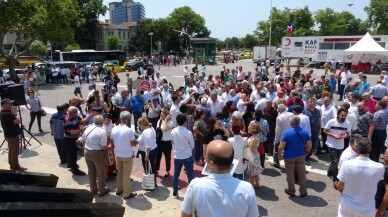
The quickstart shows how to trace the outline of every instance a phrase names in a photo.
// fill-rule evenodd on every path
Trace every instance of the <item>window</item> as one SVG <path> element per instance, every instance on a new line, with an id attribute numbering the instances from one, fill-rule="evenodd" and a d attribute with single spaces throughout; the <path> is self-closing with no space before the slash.
<path id="1" fill-rule="evenodd" d="M 331 43 L 320 43 L 319 45 L 319 49 L 324 50 L 333 50 L 333 45 L 335 44 Z"/>
<path id="2" fill-rule="evenodd" d="M 303 47 L 303 42 L 294 42 L 294 47 Z"/>
<path id="3" fill-rule="evenodd" d="M 386 43 L 384 42 L 377 42 L 381 47 L 385 48 Z"/>
<path id="4" fill-rule="evenodd" d="M 336 50 L 344 50 L 349 48 L 350 47 L 350 43 L 348 42 L 343 42 L 345 43 L 340 42 L 336 42 L 334 48 Z"/>

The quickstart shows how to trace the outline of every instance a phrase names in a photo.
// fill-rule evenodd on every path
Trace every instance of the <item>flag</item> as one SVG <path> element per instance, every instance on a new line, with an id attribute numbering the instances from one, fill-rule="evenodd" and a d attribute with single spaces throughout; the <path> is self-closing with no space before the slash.
<path id="1" fill-rule="evenodd" d="M 289 34 L 293 33 L 293 32 L 295 29 L 295 25 L 292 23 L 288 23 L 287 26 L 287 31 Z"/>

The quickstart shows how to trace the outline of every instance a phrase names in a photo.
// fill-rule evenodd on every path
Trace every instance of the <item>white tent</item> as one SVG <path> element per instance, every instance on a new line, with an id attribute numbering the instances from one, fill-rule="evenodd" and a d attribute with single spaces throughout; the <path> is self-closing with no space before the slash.
<path id="1" fill-rule="evenodd" d="M 362 54 L 360 53 L 368 54 L 372 54 L 379 55 L 388 56 L 388 50 L 385 49 L 378 44 L 368 32 L 363 38 L 351 47 L 345 50 L 345 54 Z"/>

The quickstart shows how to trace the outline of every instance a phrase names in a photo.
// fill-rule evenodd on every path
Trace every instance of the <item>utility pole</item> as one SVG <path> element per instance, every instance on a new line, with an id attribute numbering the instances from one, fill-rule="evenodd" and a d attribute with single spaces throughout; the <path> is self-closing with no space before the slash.
<path id="1" fill-rule="evenodd" d="M 272 0 L 271 1 L 270 16 L 270 29 L 269 42 L 269 46 L 271 46 L 272 34 Z"/>

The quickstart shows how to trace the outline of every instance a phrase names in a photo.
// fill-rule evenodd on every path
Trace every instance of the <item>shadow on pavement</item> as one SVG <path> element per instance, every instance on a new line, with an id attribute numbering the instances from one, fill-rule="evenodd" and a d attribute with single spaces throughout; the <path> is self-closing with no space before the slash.
<path id="1" fill-rule="evenodd" d="M 298 204 L 302 206 L 309 207 L 324 207 L 328 205 L 327 201 L 323 199 L 320 197 L 312 195 L 308 195 L 304 198 L 296 197 L 289 197 L 291 201 Z"/>
<path id="2" fill-rule="evenodd" d="M 148 201 L 144 194 L 138 194 L 136 197 L 129 199 L 126 200 L 125 204 L 130 207 L 134 209 L 141 210 L 150 210 L 152 207 L 152 203 Z"/>
<path id="3" fill-rule="evenodd" d="M 268 216 L 268 210 L 259 205 L 258 206 L 260 216 Z"/>
<path id="4" fill-rule="evenodd" d="M 273 177 L 276 177 L 281 176 L 281 173 L 277 170 L 273 168 L 266 168 L 262 173 L 262 175 Z"/>
<path id="5" fill-rule="evenodd" d="M 23 150 L 22 155 L 19 156 L 19 158 L 27 158 L 37 156 L 40 154 L 38 152 L 34 150 L 33 146 L 28 146 L 27 145 L 27 149 L 22 148 L 24 149 Z M 30 147 L 30 149 L 28 148 Z"/>
<path id="6" fill-rule="evenodd" d="M 265 186 L 261 186 L 260 189 L 255 190 L 256 192 L 257 198 L 258 196 L 261 200 L 272 201 L 278 201 L 279 199 L 279 197 L 275 194 L 275 190 L 267 187 Z"/>
<path id="7" fill-rule="evenodd" d="M 326 188 L 326 183 L 325 183 L 321 181 L 317 181 L 307 180 L 307 184 L 308 188 L 315 190 L 317 192 L 323 192 Z"/>
<path id="8" fill-rule="evenodd" d="M 168 188 L 164 186 L 159 186 L 153 191 L 151 191 L 144 193 L 144 195 L 150 198 L 153 198 L 159 201 L 165 201 L 170 196 L 170 192 Z"/>

